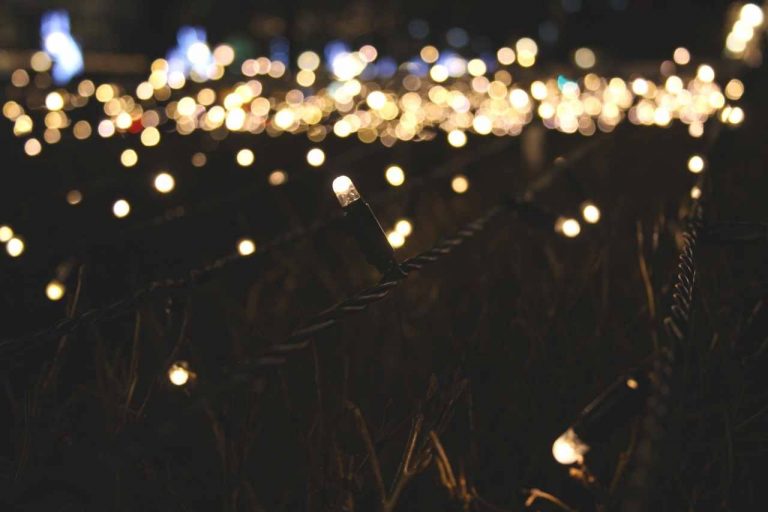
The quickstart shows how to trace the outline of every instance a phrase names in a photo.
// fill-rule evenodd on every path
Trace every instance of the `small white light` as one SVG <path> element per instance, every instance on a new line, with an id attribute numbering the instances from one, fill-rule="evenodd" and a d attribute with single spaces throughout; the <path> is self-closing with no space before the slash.
<path id="1" fill-rule="evenodd" d="M 600 210 L 595 204 L 590 202 L 587 202 L 582 205 L 582 214 L 585 221 L 591 224 L 595 224 L 600 220 L 601 214 Z"/>
<path id="2" fill-rule="evenodd" d="M 171 383 L 177 386 L 183 386 L 189 382 L 191 375 L 186 362 L 181 361 L 176 363 L 175 363 L 169 368 L 168 373 L 168 377 Z"/>
<path id="3" fill-rule="evenodd" d="M 10 227 L 6 225 L 2 225 L 1 227 L 0 225 L 0 243 L 5 243 L 7 242 L 13 237 L 14 233 L 11 227 Z"/>
<path id="4" fill-rule="evenodd" d="M 690 196 L 693 199 L 698 199 L 701 197 L 702 193 L 701 187 L 696 186 L 691 187 Z"/>
<path id="5" fill-rule="evenodd" d="M 387 239 L 391 246 L 396 249 L 402 247 L 405 243 L 405 238 L 402 234 L 397 231 L 392 231 L 387 234 Z"/>
<path id="6" fill-rule="evenodd" d="M 129 203 L 124 199 L 118 199 L 113 205 L 113 214 L 119 218 L 123 218 L 127 216 L 130 212 L 131 208 Z"/>
<path id="7" fill-rule="evenodd" d="M 555 460 L 561 464 L 566 465 L 577 463 L 582 463 L 584 458 L 584 454 L 589 450 L 589 446 L 581 441 L 572 429 L 568 429 L 565 433 L 560 436 L 553 444 L 552 451 Z"/>
<path id="8" fill-rule="evenodd" d="M 332 184 L 332 188 L 338 200 L 342 207 L 345 207 L 354 202 L 360 199 L 360 195 L 350 178 L 344 175 L 341 175 L 334 179 Z"/>
<path id="9" fill-rule="evenodd" d="M 458 194 L 463 194 L 468 190 L 469 186 L 469 182 L 466 176 L 462 175 L 457 175 L 452 178 L 451 185 L 453 191 Z"/>
<path id="10" fill-rule="evenodd" d="M 401 219 L 396 222 L 395 227 L 395 231 L 399 233 L 404 237 L 408 237 L 412 231 L 412 224 L 406 219 Z"/>
<path id="11" fill-rule="evenodd" d="M 689 171 L 695 174 L 701 173 L 704 169 L 705 165 L 705 161 L 701 156 L 697 155 L 692 155 L 688 161 L 688 167 Z"/>
<path id="12" fill-rule="evenodd" d="M 248 256 L 252 254 L 256 251 L 256 247 L 254 242 L 251 239 L 245 238 L 238 241 L 238 251 L 240 255 L 244 256 Z"/>
<path id="13" fill-rule="evenodd" d="M 9 255 L 14 258 L 20 256 L 24 252 L 25 248 L 25 244 L 21 239 L 16 237 L 12 237 L 8 241 L 6 245 L 6 250 Z"/>
<path id="14" fill-rule="evenodd" d="M 57 301 L 61 299 L 64 295 L 65 291 L 65 287 L 62 283 L 57 280 L 53 280 L 46 286 L 46 295 L 49 300 L 53 301 Z"/>
<path id="15" fill-rule="evenodd" d="M 385 177 L 389 184 L 396 187 L 402 185 L 405 180 L 405 174 L 402 168 L 396 165 L 392 165 L 387 168 L 385 172 Z"/>
<path id="16" fill-rule="evenodd" d="M 306 157 L 307 161 L 311 166 L 315 167 L 319 167 L 324 163 L 325 159 L 325 154 L 323 150 L 319 148 L 311 148 L 307 153 Z"/>
<path id="17" fill-rule="evenodd" d="M 562 217 L 557 220 L 555 227 L 556 231 L 560 232 L 565 236 L 569 238 L 573 238 L 579 235 L 581 231 L 581 228 L 579 223 L 576 219 L 572 218 L 566 218 Z"/>
<path id="18" fill-rule="evenodd" d="M 154 184 L 154 188 L 161 193 L 165 194 L 170 193 L 174 189 L 175 185 L 175 179 L 168 173 L 164 172 L 159 174 L 155 177 Z"/>

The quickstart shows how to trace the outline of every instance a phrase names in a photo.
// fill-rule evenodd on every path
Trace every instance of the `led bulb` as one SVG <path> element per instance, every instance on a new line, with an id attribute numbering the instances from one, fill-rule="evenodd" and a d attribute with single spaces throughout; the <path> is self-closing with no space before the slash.
<path id="1" fill-rule="evenodd" d="M 589 446 L 582 442 L 572 429 L 568 429 L 565 433 L 560 436 L 553 444 L 552 451 L 555 460 L 561 464 L 566 465 L 577 463 L 582 463 L 584 458 L 584 454 L 589 450 Z"/>
<path id="2" fill-rule="evenodd" d="M 392 231 L 387 234 L 387 239 L 390 245 L 395 249 L 402 247 L 405 243 L 405 236 L 400 233 L 401 232 L 396 231 Z"/>
<path id="3" fill-rule="evenodd" d="M 571 218 L 566 218 L 562 217 L 557 220 L 555 227 L 556 231 L 561 233 L 565 236 L 569 238 L 573 238 L 579 235 L 581 231 L 581 227 L 577 219 Z"/>
<path id="4" fill-rule="evenodd" d="M 47 285 L 46 290 L 46 295 L 50 301 L 57 301 L 61 299 L 64 295 L 65 291 L 65 286 L 59 281 L 54 279 Z"/>
<path id="5" fill-rule="evenodd" d="M 404 237 L 408 237 L 412 231 L 412 224 L 406 219 L 401 219 L 396 222 L 395 227 L 395 231 L 399 233 Z"/>
<path id="6" fill-rule="evenodd" d="M 248 256 L 253 254 L 256 250 L 256 246 L 252 239 L 244 238 L 238 241 L 238 251 L 240 255 L 244 256 Z"/>
<path id="7" fill-rule="evenodd" d="M 585 221 L 591 224 L 595 224 L 600 220 L 601 214 L 599 209 L 594 203 L 588 202 L 582 203 L 582 214 Z"/>
<path id="8" fill-rule="evenodd" d="M 346 207 L 352 203 L 360 199 L 360 195 L 350 178 L 344 175 L 341 175 L 334 179 L 332 186 L 334 192 L 338 200 L 342 207 Z"/>
<path id="9" fill-rule="evenodd" d="M 6 250 L 8 254 L 12 257 L 18 257 L 24 252 L 25 246 L 24 242 L 19 238 L 13 237 L 6 243 Z"/>
<path id="10" fill-rule="evenodd" d="M 9 241 L 14 235 L 14 233 L 11 227 L 5 225 L 1 225 L 3 226 L 0 226 L 0 243 L 5 243 Z"/>
<path id="11" fill-rule="evenodd" d="M 688 168 L 691 173 L 697 174 L 703 171 L 705 167 L 705 162 L 703 158 L 699 155 L 692 155 L 688 161 Z"/>
<path id="12" fill-rule="evenodd" d="M 180 361 L 175 363 L 169 368 L 168 373 L 168 377 L 171 383 L 177 386 L 183 386 L 188 383 L 192 375 L 188 368 L 188 364 L 184 361 Z"/>

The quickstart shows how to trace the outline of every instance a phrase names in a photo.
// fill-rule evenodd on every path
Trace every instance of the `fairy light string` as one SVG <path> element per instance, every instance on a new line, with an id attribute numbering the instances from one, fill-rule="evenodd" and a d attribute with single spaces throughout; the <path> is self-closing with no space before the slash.
<path id="1" fill-rule="evenodd" d="M 54 326 L 16 338 L 0 341 L 0 355 L 7 358 L 16 353 L 30 350 L 45 341 L 71 333 L 84 326 L 114 318 L 133 310 L 140 304 L 161 293 L 183 290 L 212 277 L 215 273 L 236 263 L 246 261 L 239 253 L 231 253 L 189 271 L 184 276 L 159 279 L 119 300 L 102 307 L 97 307 L 78 315 L 60 320 Z M 401 268 L 407 273 L 416 270 L 446 254 L 452 252 L 452 246 L 460 245 L 484 227 L 495 216 L 512 206 L 519 209 L 521 219 L 541 225 L 541 216 L 530 216 L 530 212 L 535 210 L 534 205 L 523 202 L 506 200 L 500 204 L 491 207 L 485 215 L 469 224 L 455 236 L 439 243 L 428 251 L 401 264 Z M 265 244 L 260 245 L 256 253 L 263 254 L 322 230 L 341 218 L 341 213 L 327 220 L 318 220 L 308 226 L 289 231 Z M 570 165 L 577 163 L 589 153 L 578 147 L 573 153 L 573 158 L 568 156 L 558 161 L 545 171 L 541 175 L 557 174 Z M 358 293 L 364 302 L 376 297 L 380 300 L 386 296 L 386 290 L 393 285 L 391 280 L 387 285 Z M 362 310 L 359 303 L 352 299 L 352 303 L 339 307 L 346 312 Z M 435 168 L 436 178 L 441 176 L 446 172 L 447 166 L 439 166 Z M 297 331 L 291 340 L 303 340 L 306 332 Z M 592 150 L 598 146 L 591 145 Z M 550 218 L 544 224 L 550 223 Z M 319 318 L 325 317 L 322 313 Z"/>

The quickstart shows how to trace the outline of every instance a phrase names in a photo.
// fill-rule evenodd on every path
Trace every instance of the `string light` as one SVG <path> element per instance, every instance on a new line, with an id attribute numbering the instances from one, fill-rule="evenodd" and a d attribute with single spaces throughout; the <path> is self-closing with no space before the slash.
<path id="1" fill-rule="evenodd" d="M 689 158 L 687 166 L 689 171 L 695 174 L 701 173 L 705 167 L 705 163 L 703 158 L 699 155 L 694 155 Z"/>
<path id="2" fill-rule="evenodd" d="M 572 218 L 560 217 L 557 221 L 555 225 L 555 230 L 561 233 L 565 236 L 569 238 L 574 238 L 578 236 L 581 231 L 581 227 L 577 219 Z"/>
<path id="3" fill-rule="evenodd" d="M 59 301 L 64 296 L 65 292 L 65 285 L 57 280 L 51 280 L 46 287 L 46 295 L 49 300 L 54 301 Z"/>
<path id="4" fill-rule="evenodd" d="M 314 167 L 319 167 L 324 163 L 325 159 L 325 154 L 322 149 L 318 148 L 312 148 L 307 152 L 306 159 L 309 164 Z"/>
<path id="5" fill-rule="evenodd" d="M 238 253 L 242 256 L 248 256 L 254 254 L 256 250 L 256 246 L 254 241 L 248 238 L 244 238 L 239 240 L 237 245 Z"/>
<path id="6" fill-rule="evenodd" d="M 157 175 L 154 180 L 154 186 L 157 191 L 163 194 L 170 193 L 175 187 L 175 180 L 172 175 L 166 172 L 162 172 Z"/>
<path id="7" fill-rule="evenodd" d="M 648 390 L 648 375 L 640 370 L 622 376 L 617 379 L 596 398 L 582 410 L 575 422 L 560 436 L 553 442 L 552 453 L 556 461 L 564 465 L 568 465 L 576 463 L 583 464 L 585 456 L 594 440 L 602 439 L 610 429 L 614 428 L 616 424 L 627 420 L 642 408 L 644 398 Z"/>
<path id="8" fill-rule="evenodd" d="M 6 250 L 8 254 L 12 257 L 18 257 L 24 252 L 25 248 L 25 244 L 22 239 L 14 236 L 7 241 L 6 246 Z"/>
<path id="9" fill-rule="evenodd" d="M 396 165 L 391 165 L 386 169 L 385 174 L 386 179 L 389 184 L 395 187 L 401 186 L 405 181 L 405 174 L 402 168 Z"/>
<path id="10" fill-rule="evenodd" d="M 191 160 L 192 165 L 195 167 L 201 167 L 205 166 L 207 162 L 207 158 L 205 154 L 201 152 L 196 152 L 198 153 L 193 154 Z"/>
<path id="11" fill-rule="evenodd" d="M 583 443 L 572 429 L 568 429 L 564 434 L 557 438 L 552 447 L 552 452 L 555 459 L 558 463 L 565 465 L 570 465 L 576 463 L 583 463 L 584 455 L 589 451 L 589 446 Z"/>
<path id="12" fill-rule="evenodd" d="M 344 175 L 341 175 L 334 179 L 332 183 L 332 188 L 341 206 L 345 208 L 354 202 L 360 200 L 360 195 L 350 178 Z"/>
<path id="13" fill-rule="evenodd" d="M 585 221 L 591 224 L 597 223 L 600 219 L 601 213 L 598 207 L 594 203 L 588 202 L 584 202 L 581 207 L 582 215 Z"/>
<path id="14" fill-rule="evenodd" d="M 252 165 L 255 159 L 253 151 L 249 149 L 242 149 L 237 152 L 236 161 L 240 166 L 245 167 Z"/>
<path id="15" fill-rule="evenodd" d="M 119 199 L 113 203 L 113 214 L 118 218 L 124 218 L 129 214 L 131 209 L 130 205 L 127 200 L 123 199 Z"/>
<path id="16" fill-rule="evenodd" d="M 181 387 L 185 385 L 193 378 L 194 374 L 189 369 L 188 363 L 185 361 L 177 361 L 176 363 L 172 364 L 168 371 L 168 376 L 169 380 L 173 385 Z"/>
<path id="17" fill-rule="evenodd" d="M 387 239 L 389 243 L 392 247 L 396 249 L 402 247 L 405 243 L 405 238 L 402 234 L 397 231 L 390 231 L 387 235 Z"/>
<path id="18" fill-rule="evenodd" d="M 467 138 L 466 134 L 462 131 L 457 129 L 453 129 L 448 134 L 448 141 L 450 145 L 457 148 L 462 147 L 467 144 Z"/>
<path id="19" fill-rule="evenodd" d="M 395 227 L 395 231 L 399 233 L 404 237 L 408 237 L 412 232 L 412 226 L 411 222 L 406 219 L 401 219 L 396 222 Z"/>
<path id="20" fill-rule="evenodd" d="M 462 175 L 457 175 L 453 177 L 451 183 L 451 187 L 454 192 L 458 194 L 463 194 L 468 190 L 469 186 L 469 182 L 466 176 Z"/>
<path id="21" fill-rule="evenodd" d="M 274 170 L 269 174 L 268 181 L 270 185 L 275 186 L 279 186 L 284 184 L 287 180 L 287 173 L 282 170 Z"/>
<path id="22" fill-rule="evenodd" d="M 13 229 L 9 226 L 5 225 L 0 225 L 0 243 L 7 243 L 14 235 Z"/>
<path id="23" fill-rule="evenodd" d="M 369 205 L 364 201 L 351 179 L 344 174 L 335 178 L 332 183 L 332 189 L 343 210 L 347 226 L 359 245 L 368 262 L 377 268 L 382 275 L 396 277 L 398 278 L 404 276 L 394 255 L 393 249 L 398 243 L 400 247 L 404 242 L 404 237 L 396 231 L 385 234 L 378 220 Z"/>
<path id="24" fill-rule="evenodd" d="M 82 200 L 82 193 L 78 190 L 74 189 L 69 191 L 66 195 L 66 199 L 67 203 L 73 206 L 80 204 Z"/>
<path id="25" fill-rule="evenodd" d="M 701 187 L 696 186 L 691 187 L 690 196 L 693 199 L 698 199 L 701 197 L 702 193 Z"/>
<path id="26" fill-rule="evenodd" d="M 132 149 L 125 149 L 120 156 L 120 160 L 122 165 L 129 168 L 135 166 L 138 161 L 138 155 L 136 151 Z"/>
<path id="27" fill-rule="evenodd" d="M 676 64 L 681 65 L 687 65 L 690 61 L 690 53 L 685 47 L 679 47 L 675 49 L 673 55 L 673 59 Z"/>

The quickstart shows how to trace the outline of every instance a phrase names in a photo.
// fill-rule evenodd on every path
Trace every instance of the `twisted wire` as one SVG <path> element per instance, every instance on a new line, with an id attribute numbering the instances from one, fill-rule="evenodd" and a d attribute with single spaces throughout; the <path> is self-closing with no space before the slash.
<path id="1" fill-rule="evenodd" d="M 311 318 L 300 328 L 292 332 L 285 341 L 272 346 L 256 358 L 256 363 L 272 364 L 284 362 L 286 354 L 303 350 L 308 346 L 312 337 L 332 327 L 351 315 L 364 311 L 371 305 L 382 301 L 389 296 L 390 292 L 410 276 L 453 252 L 485 229 L 494 219 L 517 204 L 509 200 L 488 209 L 479 217 L 463 226 L 451 237 L 442 239 L 431 248 L 399 264 L 403 274 L 400 278 L 386 276 L 375 286 L 362 290 Z"/>
<path id="2" fill-rule="evenodd" d="M 647 509 L 649 498 L 652 494 L 654 472 L 658 463 L 672 402 L 676 376 L 675 371 L 682 350 L 690 332 L 694 293 L 696 282 L 696 252 L 697 244 L 703 225 L 703 211 L 701 202 L 697 201 L 693 205 L 686 221 L 686 227 L 683 233 L 683 245 L 678 257 L 677 271 L 673 286 L 672 301 L 668 315 L 662 320 L 666 332 L 665 345 L 660 349 L 650 372 L 650 388 L 644 415 L 641 421 L 639 440 L 633 457 L 634 467 L 629 479 L 621 507 L 621 512 L 638 512 Z"/>

